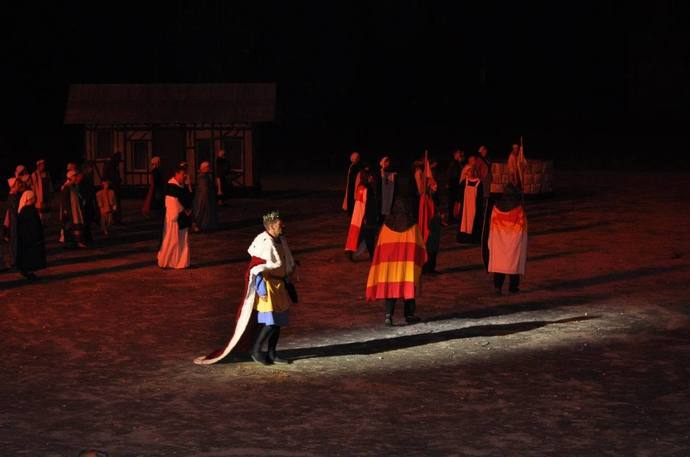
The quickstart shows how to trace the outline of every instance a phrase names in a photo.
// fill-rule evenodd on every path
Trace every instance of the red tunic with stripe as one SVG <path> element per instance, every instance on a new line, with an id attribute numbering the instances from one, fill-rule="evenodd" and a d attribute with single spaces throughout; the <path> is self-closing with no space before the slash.
<path id="1" fill-rule="evenodd" d="M 427 259 L 425 243 L 417 224 L 402 232 L 396 232 L 384 225 L 381 230 L 369 273 L 366 290 L 366 299 L 370 301 L 381 299 L 413 299 L 420 293 L 420 281 L 422 267 Z"/>

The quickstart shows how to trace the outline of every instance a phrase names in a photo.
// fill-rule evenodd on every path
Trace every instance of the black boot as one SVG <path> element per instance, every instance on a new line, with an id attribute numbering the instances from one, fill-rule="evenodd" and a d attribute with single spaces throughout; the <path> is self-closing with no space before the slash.
<path id="1" fill-rule="evenodd" d="M 264 325 L 257 337 L 254 344 L 252 352 L 251 357 L 254 361 L 263 365 L 270 365 L 271 363 L 263 353 L 261 353 L 261 348 L 264 341 L 268 338 L 272 331 L 272 327 L 268 325 Z"/>
<path id="2" fill-rule="evenodd" d="M 393 321 L 392 317 L 393 317 L 396 300 L 397 299 L 386 299 L 385 304 L 385 316 L 384 325 L 388 326 L 392 326 L 393 325 Z"/>
<path id="3" fill-rule="evenodd" d="M 292 362 L 290 360 L 281 358 L 277 355 L 276 348 L 279 339 L 280 333 L 280 326 L 274 325 L 270 334 L 268 340 L 268 351 L 267 358 L 270 363 L 281 364 L 289 364 Z"/>
<path id="4" fill-rule="evenodd" d="M 420 322 L 421 320 L 419 317 L 415 316 L 416 304 L 415 299 L 404 300 L 405 318 L 406 324 L 412 324 Z"/>

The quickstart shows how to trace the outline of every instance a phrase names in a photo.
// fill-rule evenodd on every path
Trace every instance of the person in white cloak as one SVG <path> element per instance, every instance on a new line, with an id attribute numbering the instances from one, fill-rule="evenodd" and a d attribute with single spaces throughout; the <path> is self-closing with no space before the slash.
<path id="1" fill-rule="evenodd" d="M 158 267 L 166 269 L 184 269 L 190 266 L 189 228 L 192 220 L 192 211 L 188 203 L 191 197 L 185 184 L 186 180 L 186 167 L 178 166 L 174 176 L 169 180 L 166 188 L 164 234 L 162 243 L 157 255 Z"/>
<path id="2" fill-rule="evenodd" d="M 471 155 L 461 174 L 461 182 L 460 184 L 462 207 L 459 215 L 460 219 L 459 231 L 457 235 L 458 242 L 463 243 L 477 243 L 480 241 L 482 224 L 482 213 L 483 191 L 481 180 L 477 177 L 476 156 Z"/>
<path id="3" fill-rule="evenodd" d="M 278 363 L 289 363 L 291 362 L 278 356 L 276 347 L 280 334 L 280 328 L 288 324 L 288 311 L 291 305 L 297 302 L 297 294 L 291 282 L 296 270 L 296 263 L 283 233 L 283 224 L 278 211 L 273 211 L 263 216 L 264 231 L 255 237 L 247 251 L 251 258 L 247 266 L 243 299 L 237 312 L 234 330 L 225 346 L 207 355 L 196 358 L 193 362 L 204 365 L 216 363 L 223 359 L 234 349 L 241 349 L 242 345 L 241 340 L 246 341 L 252 333 L 251 328 L 257 324 L 263 324 L 251 348 L 251 357 L 257 362 L 263 365 Z M 268 350 L 265 354 L 261 350 L 264 342 L 268 343 Z M 252 319 L 256 308 L 256 319 Z"/>
<path id="4" fill-rule="evenodd" d="M 524 275 L 527 255 L 527 246 L 528 230 L 526 214 L 521 201 L 519 190 L 513 184 L 507 184 L 501 197 L 492 210 L 488 238 L 488 272 L 493 273 L 494 285 L 497 295 L 501 295 L 506 274 L 509 278 L 509 293 L 519 293 L 520 275 Z"/>

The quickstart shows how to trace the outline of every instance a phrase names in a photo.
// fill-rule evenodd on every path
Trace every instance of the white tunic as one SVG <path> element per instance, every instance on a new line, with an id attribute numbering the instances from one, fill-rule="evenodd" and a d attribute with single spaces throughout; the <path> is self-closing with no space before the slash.
<path id="1" fill-rule="evenodd" d="M 460 229 L 461 232 L 469 234 L 473 233 L 474 224 L 476 215 L 476 205 L 477 189 L 481 182 L 477 179 L 468 179 L 466 182 L 462 210 L 462 215 Z"/>
<path id="2" fill-rule="evenodd" d="M 158 266 L 162 268 L 182 269 L 189 267 L 190 262 L 189 232 L 188 228 L 180 229 L 178 225 L 178 219 L 179 215 L 184 209 L 178 198 L 166 194 L 165 201 L 165 207 L 166 211 L 165 215 L 164 234 L 162 244 L 157 256 Z M 173 178 L 168 181 L 169 184 L 174 184 L 182 188 L 182 186 Z"/>

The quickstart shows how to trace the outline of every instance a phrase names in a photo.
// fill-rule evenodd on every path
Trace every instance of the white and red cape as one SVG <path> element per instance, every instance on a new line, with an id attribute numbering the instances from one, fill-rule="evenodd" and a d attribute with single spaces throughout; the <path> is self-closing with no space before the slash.
<path id="1" fill-rule="evenodd" d="M 248 253 L 252 257 L 249 263 L 247 273 L 245 277 L 245 288 L 243 300 L 236 314 L 234 330 L 225 346 L 205 356 L 196 357 L 194 363 L 203 365 L 217 363 L 227 356 L 237 345 L 247 329 L 252 319 L 256 298 L 256 278 L 260 273 L 282 267 L 282 261 L 274 243 L 274 238 L 264 231 L 256 237 L 248 249 Z M 285 237 L 280 236 L 280 241 L 284 255 L 288 276 L 294 269 L 295 263 Z"/>

